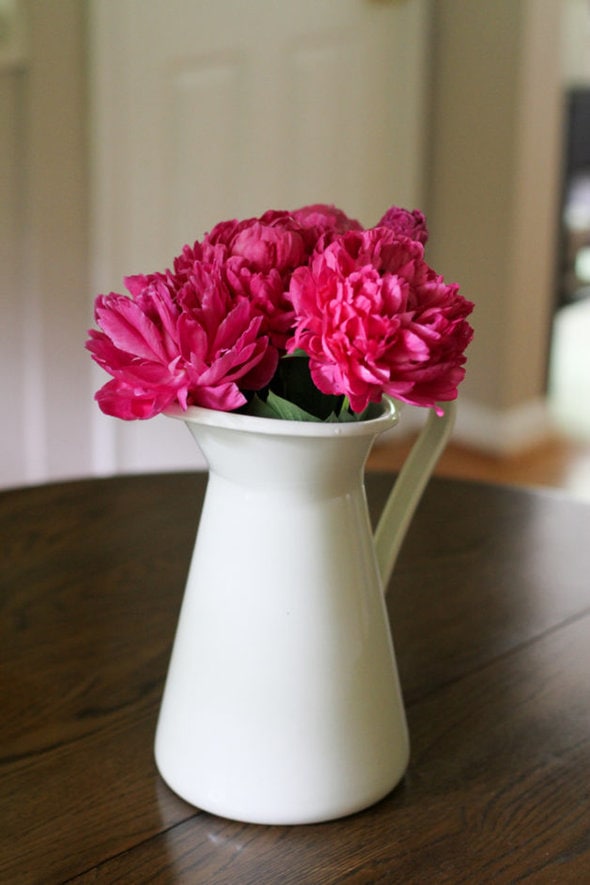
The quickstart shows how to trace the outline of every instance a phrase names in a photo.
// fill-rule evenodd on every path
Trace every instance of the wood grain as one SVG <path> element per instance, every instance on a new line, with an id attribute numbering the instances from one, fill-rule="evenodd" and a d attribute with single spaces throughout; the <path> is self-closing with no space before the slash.
<path id="1" fill-rule="evenodd" d="M 536 493 L 493 485 L 437 479 L 430 484 L 401 553 L 387 598 L 410 724 L 413 757 L 403 784 L 379 805 L 344 820 L 308 827 L 261 827 L 226 821 L 198 811 L 174 796 L 158 778 L 151 748 L 161 692 L 206 481 L 203 475 L 175 474 L 68 483 L 0 494 L 0 881 L 9 883 L 112 882 L 262 883 L 583 882 L 590 878 L 590 507 L 553 493 Z M 367 478 L 368 499 L 375 519 L 394 479 L 390 474 L 371 473 Z"/>

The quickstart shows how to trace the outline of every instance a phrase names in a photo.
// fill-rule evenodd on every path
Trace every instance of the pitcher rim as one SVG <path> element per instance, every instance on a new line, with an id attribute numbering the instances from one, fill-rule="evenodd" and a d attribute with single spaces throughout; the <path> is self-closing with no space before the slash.
<path id="1" fill-rule="evenodd" d="M 384 396 L 380 404 L 382 413 L 373 418 L 356 422 L 313 422 L 268 418 L 226 411 L 216 410 L 198 406 L 189 406 L 184 411 L 180 405 L 171 405 L 163 413 L 168 417 L 178 419 L 191 423 L 214 427 L 261 433 L 268 435 L 328 438 L 342 436 L 360 436 L 377 434 L 395 425 L 399 420 L 399 407 L 390 397 Z"/>

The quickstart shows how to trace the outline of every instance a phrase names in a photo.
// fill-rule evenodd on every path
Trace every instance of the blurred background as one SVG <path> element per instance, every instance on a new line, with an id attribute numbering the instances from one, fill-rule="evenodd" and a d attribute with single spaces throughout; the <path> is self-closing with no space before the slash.
<path id="1" fill-rule="evenodd" d="M 322 201 L 334 203 L 369 226 L 393 203 L 426 211 L 431 235 L 426 257 L 475 304 L 475 331 L 454 439 L 456 450 L 497 465 L 533 460 L 556 435 L 587 457 L 590 443 L 590 2 L 580 0 L 297 0 L 0 0 L 0 488 L 83 476 L 202 466 L 189 433 L 169 419 L 124 423 L 101 415 L 92 394 L 105 380 L 83 348 L 96 293 L 122 290 L 123 275 L 166 268 L 185 243 L 199 238 L 219 220 Z M 577 462 L 576 489 L 590 488 L 589 458 Z M 409 433 L 418 419 L 410 410 L 405 424 Z"/>

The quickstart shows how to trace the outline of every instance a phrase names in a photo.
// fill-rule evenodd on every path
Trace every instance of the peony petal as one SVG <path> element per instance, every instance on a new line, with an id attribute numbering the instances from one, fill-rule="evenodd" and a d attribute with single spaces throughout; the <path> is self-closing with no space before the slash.
<path id="1" fill-rule="evenodd" d="M 113 294 L 106 297 L 98 298 L 96 306 L 96 313 L 97 323 L 118 349 L 142 358 L 159 360 L 167 358 L 166 352 L 163 346 L 161 331 L 155 325 L 143 312 L 138 305 L 128 297 Z"/>
<path id="2" fill-rule="evenodd" d="M 105 414 L 125 420 L 148 419 L 160 413 L 174 401 L 176 396 L 176 391 L 162 388 L 157 390 L 145 391 L 129 385 L 113 380 L 106 384 L 96 393 L 95 397 L 101 409 Z"/>

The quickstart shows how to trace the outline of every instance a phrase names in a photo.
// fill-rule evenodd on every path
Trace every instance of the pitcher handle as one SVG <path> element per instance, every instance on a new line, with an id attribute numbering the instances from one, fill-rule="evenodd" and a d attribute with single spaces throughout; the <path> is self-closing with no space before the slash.
<path id="1" fill-rule="evenodd" d="M 375 547 L 378 565 L 385 591 L 393 571 L 396 559 L 417 506 L 438 459 L 444 448 L 452 431 L 456 414 L 456 402 L 447 402 L 438 404 L 443 410 L 443 415 L 438 416 L 435 410 L 431 409 L 427 421 L 406 460 L 399 474 L 381 515 L 375 533 Z"/>

